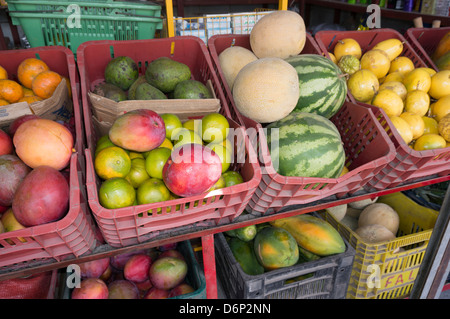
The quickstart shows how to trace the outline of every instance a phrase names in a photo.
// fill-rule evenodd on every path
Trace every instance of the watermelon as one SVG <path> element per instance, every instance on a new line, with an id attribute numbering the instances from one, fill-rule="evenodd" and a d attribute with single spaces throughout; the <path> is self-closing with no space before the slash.
<path id="1" fill-rule="evenodd" d="M 345 153 L 340 134 L 335 125 L 328 119 L 322 116 L 313 113 L 297 112 L 293 112 L 284 118 L 272 123 L 267 126 L 267 140 L 273 166 L 277 173 L 284 176 L 316 177 L 325 178 L 337 178 L 340 174 L 343 168 L 345 161 Z"/>
<path id="2" fill-rule="evenodd" d="M 320 55 L 310 54 L 302 54 L 284 59 L 296 69 L 299 79 L 300 96 L 294 111 L 319 114 L 329 119 L 340 110 L 345 100 L 347 92 L 347 86 L 346 79 L 339 67 L 329 59 Z"/>

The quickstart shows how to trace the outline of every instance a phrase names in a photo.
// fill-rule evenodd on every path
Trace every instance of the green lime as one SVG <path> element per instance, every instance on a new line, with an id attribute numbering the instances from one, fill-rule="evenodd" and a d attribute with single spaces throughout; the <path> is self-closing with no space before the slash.
<path id="1" fill-rule="evenodd" d="M 162 171 L 165 164 L 169 158 L 171 154 L 171 149 L 164 147 L 159 147 L 150 151 L 149 152 L 145 160 L 145 168 L 149 176 L 153 178 L 157 178 L 162 180 Z"/>
<path id="2" fill-rule="evenodd" d="M 119 177 L 115 177 L 104 181 L 101 185 L 98 192 L 99 200 L 100 204 L 104 207 L 110 209 L 114 209 L 118 208 L 131 206 L 134 204 L 136 196 L 136 192 L 132 185 L 124 178 Z"/>

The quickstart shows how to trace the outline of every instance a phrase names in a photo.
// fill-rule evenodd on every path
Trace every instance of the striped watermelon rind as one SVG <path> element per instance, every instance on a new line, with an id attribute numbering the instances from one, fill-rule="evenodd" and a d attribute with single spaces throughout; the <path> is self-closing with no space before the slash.
<path id="1" fill-rule="evenodd" d="M 302 54 L 284 59 L 296 69 L 299 79 L 300 95 L 294 111 L 312 113 L 321 115 L 329 119 L 339 111 L 345 101 L 347 93 L 347 83 L 344 75 L 337 65 L 327 58 L 320 55 L 312 54 Z"/>
<path id="2" fill-rule="evenodd" d="M 278 174 L 285 176 L 312 177 L 327 178 L 337 178 L 342 171 L 345 161 L 346 156 L 340 134 L 336 127 L 331 121 L 324 117 L 313 113 L 298 112 L 294 112 L 286 117 L 267 126 L 267 141 L 273 167 Z"/>

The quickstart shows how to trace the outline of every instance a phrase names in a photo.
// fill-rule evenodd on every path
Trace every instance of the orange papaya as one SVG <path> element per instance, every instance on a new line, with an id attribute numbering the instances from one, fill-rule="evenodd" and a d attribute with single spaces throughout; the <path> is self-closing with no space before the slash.
<path id="1" fill-rule="evenodd" d="M 431 57 L 434 62 L 435 62 L 441 57 L 445 54 L 450 51 L 450 31 L 449 31 L 442 37 L 437 46 Z"/>
<path id="2" fill-rule="evenodd" d="M 254 249 L 258 262 L 267 270 L 272 270 L 291 266 L 297 263 L 299 259 L 299 252 L 297 243 L 293 236 L 285 229 L 274 227 L 266 227 L 259 231 L 254 239 Z"/>
<path id="3" fill-rule="evenodd" d="M 440 71 L 445 70 L 450 70 L 450 51 L 449 51 L 435 61 L 436 66 Z"/>
<path id="4" fill-rule="evenodd" d="M 318 217 L 308 214 L 302 214 L 294 216 L 275 220 L 271 222 L 271 226 L 283 228 L 288 231 L 295 239 L 298 245 L 310 252 L 319 256 L 326 256 L 345 252 L 346 248 L 344 241 L 338 231 L 330 224 L 326 221 Z"/>

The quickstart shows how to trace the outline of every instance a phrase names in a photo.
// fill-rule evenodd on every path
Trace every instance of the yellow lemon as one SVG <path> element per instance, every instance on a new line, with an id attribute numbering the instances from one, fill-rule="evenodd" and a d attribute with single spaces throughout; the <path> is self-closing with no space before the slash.
<path id="1" fill-rule="evenodd" d="M 372 105 L 376 106 L 384 110 L 387 116 L 390 117 L 394 116 L 398 116 L 402 113 L 404 105 L 402 100 L 396 93 L 391 90 L 387 89 L 383 89 L 378 92 L 374 97 L 372 101 Z"/>
<path id="2" fill-rule="evenodd" d="M 425 134 L 427 135 L 423 135 L 415 141 L 414 146 L 414 150 L 419 151 L 435 149 L 444 148 L 446 147 L 446 143 L 445 139 L 441 136 L 437 134 Z"/>
<path id="3" fill-rule="evenodd" d="M 362 56 L 360 61 L 361 65 L 361 69 L 366 69 L 372 71 L 376 75 L 378 79 L 382 78 L 387 75 L 391 63 L 388 56 L 384 51 L 378 49 L 374 49 L 368 51 Z"/>
<path id="4" fill-rule="evenodd" d="M 429 95 L 425 92 L 420 90 L 414 90 L 409 92 L 408 92 L 406 96 L 404 110 L 405 111 L 417 114 L 421 116 L 425 116 L 427 113 L 429 109 L 430 105 L 430 99 Z"/>
<path id="5" fill-rule="evenodd" d="M 438 125 L 438 129 L 439 133 L 446 141 L 446 142 L 450 142 L 450 114 L 449 114 L 442 118 Z"/>
<path id="6" fill-rule="evenodd" d="M 373 72 L 369 70 L 358 70 L 350 76 L 347 82 L 348 88 L 350 92 L 357 101 L 362 102 L 368 102 L 372 99 L 375 94 L 379 89 L 379 83 L 377 78 Z"/>
<path id="7" fill-rule="evenodd" d="M 430 117 L 426 116 L 423 116 L 422 118 L 423 120 L 425 125 L 423 134 L 431 134 L 429 133 L 435 134 L 439 134 L 438 127 L 438 122 L 434 119 Z"/>
<path id="8" fill-rule="evenodd" d="M 387 82 L 394 81 L 403 82 L 404 74 L 398 71 L 394 71 L 396 72 L 388 73 L 386 76 L 384 81 Z"/>
<path id="9" fill-rule="evenodd" d="M 415 69 L 410 72 L 406 74 L 404 78 L 403 83 L 408 91 L 417 90 L 421 90 L 425 92 L 428 92 L 431 86 L 431 77 L 428 72 L 422 69 Z"/>
<path id="10" fill-rule="evenodd" d="M 333 63 L 337 64 L 337 60 L 334 54 L 330 52 L 328 52 L 328 54 L 332 62 L 335 62 Z"/>
<path id="11" fill-rule="evenodd" d="M 404 86 L 402 82 L 396 81 L 387 81 L 389 82 L 384 82 L 384 83 L 380 85 L 379 90 L 385 89 L 389 89 L 393 91 L 397 94 L 403 99 L 401 100 L 405 100 L 407 93 L 406 87 Z"/>
<path id="12" fill-rule="evenodd" d="M 413 64 L 412 60 L 405 56 L 400 56 L 391 61 L 389 72 L 389 73 L 398 72 L 404 75 L 405 75 L 415 69 L 414 62 Z"/>
<path id="13" fill-rule="evenodd" d="M 413 139 L 416 139 L 423 135 L 425 127 L 425 124 L 421 116 L 418 115 L 410 112 L 402 112 L 404 113 L 400 114 L 400 118 L 404 119 L 410 126 L 411 130 L 413 134 Z"/>
<path id="14" fill-rule="evenodd" d="M 351 54 L 355 56 L 359 59 L 361 58 L 362 52 L 361 48 L 359 44 L 355 39 L 350 38 L 346 38 L 344 39 L 338 40 L 334 48 L 333 52 L 337 62 L 338 61 L 339 61 L 342 56 Z"/>
<path id="15" fill-rule="evenodd" d="M 393 116 L 389 118 L 399 134 L 405 142 L 407 144 L 409 144 L 413 139 L 413 134 L 409 124 L 403 119 L 401 117 L 397 116 Z"/>
<path id="16" fill-rule="evenodd" d="M 428 92 L 431 97 L 435 99 L 439 99 L 444 96 L 450 94 L 450 70 L 443 70 L 436 73 L 436 74 L 431 77 L 431 86 L 429 92 Z"/>
<path id="17" fill-rule="evenodd" d="M 417 69 L 422 69 L 426 71 L 431 75 L 429 76 L 432 76 L 437 73 L 434 69 L 426 67 L 421 67 Z"/>
<path id="18" fill-rule="evenodd" d="M 430 116 L 434 118 L 438 122 L 445 116 L 450 113 L 450 94 L 439 99 L 430 106 Z"/>
<path id="19" fill-rule="evenodd" d="M 391 38 L 391 39 L 384 40 L 376 44 L 373 48 L 374 49 L 379 49 L 384 51 L 388 56 L 391 62 L 393 60 L 401 54 L 403 50 L 403 42 L 400 40 L 395 38 Z"/>

